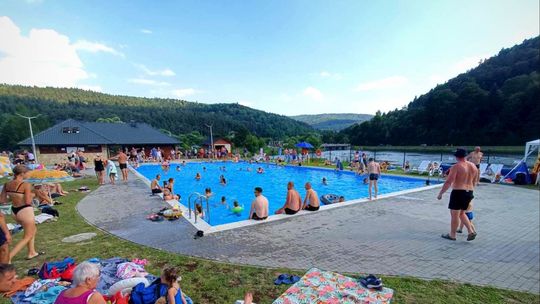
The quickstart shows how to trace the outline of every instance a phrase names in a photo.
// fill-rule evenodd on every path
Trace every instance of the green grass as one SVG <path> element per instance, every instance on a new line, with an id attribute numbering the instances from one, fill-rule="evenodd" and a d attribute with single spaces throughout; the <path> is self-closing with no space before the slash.
<path id="1" fill-rule="evenodd" d="M 165 265 L 172 265 L 179 268 L 183 279 L 181 283 L 182 289 L 197 303 L 232 303 L 237 299 L 241 299 L 246 291 L 253 291 L 256 303 L 270 303 L 286 290 L 287 286 L 274 286 L 273 281 L 278 274 L 285 272 L 301 275 L 306 271 L 283 269 L 270 269 L 221 263 L 202 259 L 178 255 L 139 245 L 117 238 L 86 223 L 76 211 L 75 206 L 86 194 L 73 191 L 68 196 L 58 199 L 64 204 L 57 207 L 61 215 L 58 221 L 38 225 L 38 233 L 36 241 L 36 248 L 47 252 L 46 256 L 30 261 L 24 260 L 26 252 L 21 252 L 13 261 L 21 277 L 29 268 L 40 267 L 45 260 L 58 260 L 70 255 L 80 261 L 93 257 L 107 258 L 117 256 L 129 258 L 145 258 L 149 260 L 148 271 L 158 275 Z M 384 276 L 383 278 L 387 286 L 395 290 L 395 303 L 539 303 L 540 296 L 532 294 L 437 280 L 429 281 L 414 278 Z M 74 244 L 61 242 L 61 238 L 83 232 L 95 232 L 98 236 L 89 241 Z M 85 185 L 93 189 L 97 187 L 95 179 L 86 179 L 63 184 L 64 188 L 69 191 Z M 14 243 L 21 238 L 22 232 L 14 235 Z M 8 303 L 7 299 L 0 299 L 0 303 Z"/>

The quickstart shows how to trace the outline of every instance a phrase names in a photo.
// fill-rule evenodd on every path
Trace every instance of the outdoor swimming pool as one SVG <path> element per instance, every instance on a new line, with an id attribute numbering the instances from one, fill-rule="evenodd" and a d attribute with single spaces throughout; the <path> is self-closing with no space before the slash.
<path id="1" fill-rule="evenodd" d="M 204 194 L 205 188 L 212 188 L 213 195 L 210 199 L 210 214 L 208 223 L 213 226 L 247 220 L 251 202 L 254 198 L 254 187 L 262 187 L 264 196 L 269 199 L 269 211 L 271 215 L 284 204 L 287 190 L 287 183 L 292 180 L 303 199 L 305 195 L 304 184 L 309 181 L 319 196 L 330 193 L 344 196 L 347 201 L 357 199 L 364 199 L 368 197 L 368 186 L 363 184 L 363 176 L 358 176 L 351 172 L 292 166 L 277 166 L 273 164 L 251 164 L 244 162 L 237 163 L 227 162 L 193 162 L 185 165 L 177 164 L 172 164 L 170 170 L 164 171 L 160 165 L 143 165 L 136 170 L 149 180 L 154 179 L 157 174 L 161 174 L 161 182 L 167 180 L 171 177 L 175 179 L 174 192 L 182 196 L 181 203 L 187 207 L 189 195 L 195 192 Z M 379 195 L 426 186 L 423 179 L 384 175 L 379 180 Z M 244 208 L 243 212 L 236 214 L 229 209 L 236 199 Z M 224 175 L 227 180 L 227 185 L 220 185 L 220 175 Z M 259 175 L 256 171 L 258 167 L 264 168 L 264 173 Z M 200 173 L 202 177 L 200 181 L 195 180 L 196 173 Z M 321 184 L 324 176 L 328 181 L 328 185 Z M 221 204 L 222 195 L 226 197 L 226 204 Z M 180 166 L 180 172 L 175 168 Z M 225 171 L 219 169 L 225 166 Z"/>

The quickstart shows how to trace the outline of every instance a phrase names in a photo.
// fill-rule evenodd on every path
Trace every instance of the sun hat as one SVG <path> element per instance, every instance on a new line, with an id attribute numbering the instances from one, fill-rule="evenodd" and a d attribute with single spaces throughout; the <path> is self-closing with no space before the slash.
<path id="1" fill-rule="evenodd" d="M 461 148 L 457 148 L 454 154 L 454 156 L 461 158 L 465 157 L 467 154 L 466 150 Z"/>

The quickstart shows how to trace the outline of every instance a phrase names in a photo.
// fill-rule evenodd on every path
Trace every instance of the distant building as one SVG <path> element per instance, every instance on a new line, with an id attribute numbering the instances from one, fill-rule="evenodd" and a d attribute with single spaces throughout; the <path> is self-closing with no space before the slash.
<path id="1" fill-rule="evenodd" d="M 213 142 L 215 151 L 219 151 L 221 148 L 225 147 L 230 154 L 232 151 L 232 142 L 223 138 L 218 138 L 213 140 L 215 141 Z M 202 146 L 206 148 L 208 148 L 211 146 L 211 142 L 210 138 L 208 138 L 203 142 Z"/>
<path id="2" fill-rule="evenodd" d="M 68 119 L 45 130 L 35 135 L 36 152 L 40 163 L 50 164 L 64 162 L 68 153 L 79 150 L 84 152 L 85 156 L 91 160 L 100 152 L 104 157 L 112 157 L 120 150 L 135 148 L 139 150 L 144 147 L 147 157 L 153 147 L 160 147 L 163 152 L 164 157 L 169 156 L 170 152 L 175 146 L 179 144 L 178 140 L 160 132 L 160 131 L 144 123 L 115 123 L 85 122 Z M 31 148 L 32 142 L 30 138 L 20 142 L 19 145 Z"/>

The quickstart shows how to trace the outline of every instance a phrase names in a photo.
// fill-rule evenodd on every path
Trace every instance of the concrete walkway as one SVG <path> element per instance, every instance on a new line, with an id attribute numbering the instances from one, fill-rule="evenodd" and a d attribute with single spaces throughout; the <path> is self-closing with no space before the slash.
<path id="1" fill-rule="evenodd" d="M 135 179 L 126 184 L 102 186 L 82 200 L 77 207 L 81 215 L 94 225 L 122 238 L 141 244 L 181 254 L 234 263 L 255 265 L 267 267 L 285 267 L 299 269 L 314 267 L 341 272 L 373 273 L 389 275 L 411 276 L 429 279 L 444 279 L 536 293 L 540 293 L 540 260 L 539 191 L 500 185 L 480 185 L 475 194 L 475 222 L 478 232 L 478 238 L 470 243 L 465 240 L 466 234 L 458 236 L 458 241 L 443 240 L 440 235 L 449 231 L 448 193 L 440 202 L 435 198 L 439 190 L 435 189 L 319 212 L 309 215 L 242 228 L 214 233 L 199 239 L 193 239 L 196 229 L 184 219 L 172 222 L 165 221 L 156 223 L 145 220 L 147 213 L 166 205 L 159 198 L 149 196 L 148 188 L 141 180 Z"/>

